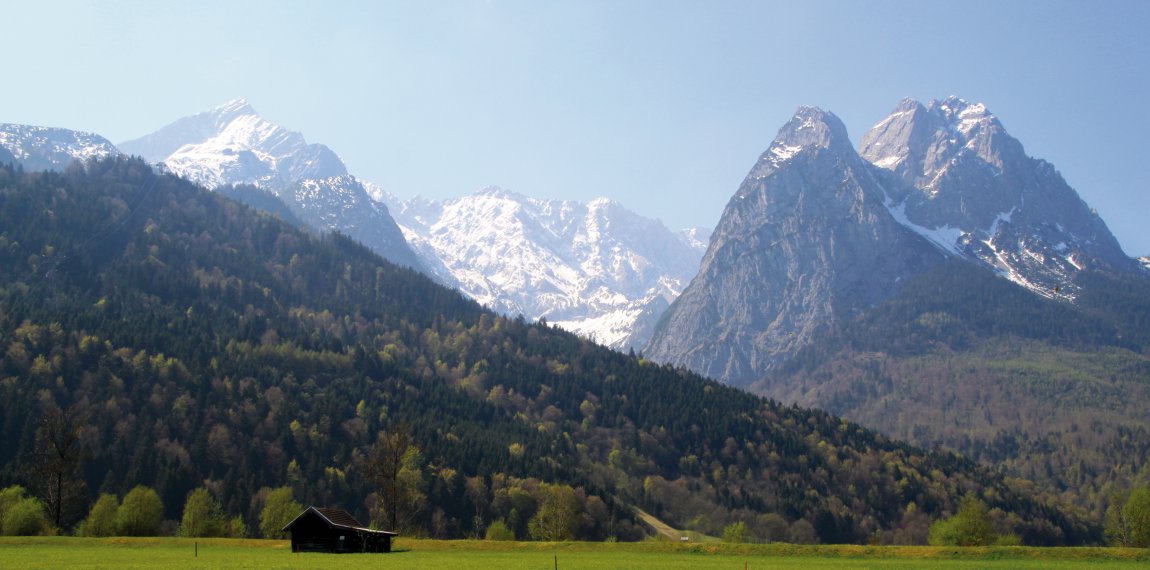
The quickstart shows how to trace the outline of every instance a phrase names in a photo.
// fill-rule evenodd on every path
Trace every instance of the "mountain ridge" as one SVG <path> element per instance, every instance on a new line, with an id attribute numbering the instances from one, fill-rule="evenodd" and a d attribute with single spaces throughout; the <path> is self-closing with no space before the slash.
<path id="1" fill-rule="evenodd" d="M 0 155 L 0 162 L 11 161 L 17 162 L 30 170 L 41 170 L 60 169 L 66 167 L 73 161 L 83 162 L 92 159 L 119 154 L 119 150 L 111 142 L 97 134 L 60 128 L 13 124 L 0 124 L 0 147 L 7 156 Z"/>
<path id="2" fill-rule="evenodd" d="M 586 202 L 535 199 L 497 187 L 488 187 L 468 196 L 435 202 L 416 197 L 405 202 L 389 195 L 376 195 L 387 201 L 412 245 L 439 277 L 485 305 L 503 313 L 545 320 L 616 349 L 641 347 L 657 314 L 678 294 L 698 263 L 698 234 L 671 233 L 660 221 L 641 217 L 610 198 L 599 198 Z"/>
<path id="3" fill-rule="evenodd" d="M 407 266 L 423 269 L 419 259 L 408 245 L 386 206 L 371 199 L 364 184 L 349 174 L 344 164 L 332 150 L 321 144 L 308 143 L 303 135 L 266 120 L 243 98 L 231 100 L 210 110 L 179 119 L 153 133 L 119 144 L 124 151 L 164 165 L 173 172 L 211 188 L 235 185 L 254 185 L 282 199 L 302 221 L 322 231 L 340 231 L 362 242 L 388 259 Z"/>
<path id="4" fill-rule="evenodd" d="M 1102 263 L 1129 271 L 1134 265 L 1103 222 L 1049 163 L 1027 156 L 1021 143 L 1007 133 L 1001 122 L 982 103 L 970 103 L 954 96 L 924 105 L 907 98 L 890 115 L 865 134 L 860 145 L 860 156 L 892 173 L 906 184 L 891 187 L 890 204 L 893 213 L 905 224 L 947 248 L 995 269 L 1003 276 L 1043 296 L 1073 300 L 1077 292 L 1072 276 L 1087 266 Z"/>
<path id="5" fill-rule="evenodd" d="M 813 107 L 800 107 L 753 166 L 724 211 L 698 275 L 660 321 L 644 353 L 659 361 L 673 363 L 740 386 L 755 382 L 773 366 L 793 356 L 824 327 L 833 327 L 838 319 L 868 309 L 896 291 L 900 282 L 930 268 L 943 257 L 958 256 L 988 268 L 1039 295 L 1071 302 L 1082 292 L 1075 277 L 1084 270 L 1100 269 L 1145 275 L 1123 251 L 1104 223 L 1047 162 L 1031 158 L 985 106 L 953 97 L 924 105 L 907 98 L 863 137 L 860 153 L 851 146 L 844 127 L 834 115 Z M 857 278 L 836 273 L 854 264 L 865 267 Z M 892 222 L 914 235 L 913 239 L 891 228 Z M 816 166 L 809 157 L 831 155 Z M 923 253 L 927 244 L 939 255 Z"/>

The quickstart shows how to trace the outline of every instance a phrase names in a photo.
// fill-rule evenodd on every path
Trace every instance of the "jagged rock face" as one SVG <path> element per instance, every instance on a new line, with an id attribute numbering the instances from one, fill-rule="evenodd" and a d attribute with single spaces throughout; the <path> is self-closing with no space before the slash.
<path id="1" fill-rule="evenodd" d="M 27 170 L 58 170 L 67 166 L 72 162 L 121 154 L 116 147 L 106 139 L 95 134 L 65 129 L 14 124 L 0 124 L 0 162 L 18 162 Z"/>
<path id="2" fill-rule="evenodd" d="M 241 184 L 254 185 L 282 199 L 305 224 L 322 231 L 339 231 L 361 242 L 382 256 L 398 264 L 424 270 L 418 258 L 408 245 L 386 206 L 371 199 L 364 185 L 350 174 L 336 154 L 324 145 L 307 143 L 302 135 L 265 120 L 243 99 L 236 99 L 212 110 L 178 120 L 154 133 L 120 145 L 125 152 L 141 156 L 152 162 L 161 162 L 173 172 L 210 188 Z"/>
<path id="3" fill-rule="evenodd" d="M 390 214 L 385 204 L 379 203 L 369 197 L 363 184 L 350 174 L 319 179 L 303 179 L 292 185 L 285 196 L 290 204 L 294 204 L 293 211 L 299 218 L 312 227 L 337 231 L 354 238 L 395 263 L 423 271 L 427 269 L 407 242 L 401 230 Z"/>
<path id="4" fill-rule="evenodd" d="M 833 115 L 814 108 L 802 108 L 779 134 L 748 175 L 725 210 L 694 280 L 663 316 L 645 352 L 648 357 L 688 368 L 735 385 L 746 385 L 758 379 L 763 372 L 809 343 L 814 334 L 840 316 L 879 302 L 897 288 L 898 281 L 944 259 L 943 254 L 895 220 L 888 211 L 880 171 L 861 159 L 851 146 L 843 124 Z"/>
<path id="5" fill-rule="evenodd" d="M 702 253 L 696 234 L 679 235 L 667 229 L 661 222 L 641 217 L 609 199 L 597 199 L 588 203 L 534 199 L 501 189 L 490 188 L 475 194 L 442 202 L 417 198 L 403 202 L 376 192 L 377 198 L 388 199 L 407 237 L 424 262 L 439 277 L 485 305 L 506 314 L 543 319 L 615 349 L 642 348 L 659 315 L 681 291 L 697 269 Z"/>
<path id="6" fill-rule="evenodd" d="M 1101 264 L 1130 270 L 1132 264 L 1102 220 L 1080 198 L 1049 163 L 1027 156 L 1022 146 L 982 104 L 972 104 L 954 97 L 925 105 L 906 99 L 887 117 L 864 136 L 860 153 L 865 159 L 894 173 L 906 185 L 890 187 L 889 204 L 893 213 L 907 225 L 942 246 L 996 268 L 1002 275 L 1044 296 L 1072 299 L 1075 293 L 1074 276 L 1083 269 Z"/>

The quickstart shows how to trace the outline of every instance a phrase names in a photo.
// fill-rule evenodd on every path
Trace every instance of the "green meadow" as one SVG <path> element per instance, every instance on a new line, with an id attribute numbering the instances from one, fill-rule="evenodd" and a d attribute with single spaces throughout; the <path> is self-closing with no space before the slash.
<path id="1" fill-rule="evenodd" d="M 149 568 L 329 568 L 347 570 L 355 568 L 478 569 L 516 570 L 521 569 L 712 569 L 849 568 L 868 569 L 891 568 L 1020 569 L 1097 568 L 1147 568 L 1150 564 L 1150 550 L 1102 548 L 961 548 L 698 544 L 688 545 L 664 542 L 622 543 L 522 543 L 399 539 L 392 554 L 293 554 L 287 541 L 253 540 L 150 538 L 113 538 L 33 537 L 29 538 L 0 538 L 0 567 L 24 570 L 39 568 L 116 569 Z"/>

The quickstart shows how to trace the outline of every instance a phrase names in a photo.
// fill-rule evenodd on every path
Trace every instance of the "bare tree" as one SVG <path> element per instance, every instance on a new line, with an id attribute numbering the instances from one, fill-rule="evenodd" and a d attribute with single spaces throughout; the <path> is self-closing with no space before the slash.
<path id="1" fill-rule="evenodd" d="M 86 414 L 80 406 L 74 406 L 66 412 L 52 402 L 44 405 L 37 430 L 35 447 L 30 465 L 30 485 L 39 497 L 44 501 L 53 524 L 60 529 L 63 524 L 83 515 L 86 504 L 86 484 L 81 475 L 83 456 L 82 437 L 86 422 Z"/>
<path id="2" fill-rule="evenodd" d="M 362 461 L 361 467 L 368 482 L 375 487 L 378 500 L 382 502 L 383 522 L 392 530 L 399 529 L 401 523 L 408 523 L 407 518 L 418 510 L 423 497 L 418 473 L 412 471 L 420 468 L 411 464 L 413 455 L 420 452 L 413 445 L 411 432 L 403 424 L 389 431 L 379 432 L 376 441 Z"/>

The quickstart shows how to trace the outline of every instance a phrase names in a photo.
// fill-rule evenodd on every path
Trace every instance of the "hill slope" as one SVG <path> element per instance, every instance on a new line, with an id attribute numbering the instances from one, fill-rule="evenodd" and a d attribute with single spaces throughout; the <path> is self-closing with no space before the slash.
<path id="1" fill-rule="evenodd" d="M 141 162 L 119 158 L 57 173 L 26 173 L 0 167 L 0 417 L 2 482 L 26 481 L 23 468 L 35 462 L 38 421 L 60 414 L 80 419 L 87 491 L 123 492 L 137 483 L 156 486 L 173 518 L 190 488 L 205 484 L 222 498 L 226 510 L 253 518 L 262 488 L 290 484 L 304 503 L 342 505 L 364 518 L 380 518 L 363 466 L 378 432 L 409 433 L 415 445 L 404 456 L 405 489 L 416 499 L 404 506 L 403 531 L 441 536 L 471 535 L 500 518 L 525 538 L 531 517 L 553 497 L 576 497 L 578 516 L 574 536 L 636 538 L 633 504 L 680 528 L 716 534 L 728 523 L 742 519 L 757 536 L 774 538 L 781 527 L 791 539 L 855 543 L 880 534 L 889 541 L 922 541 L 928 520 L 952 512 L 963 494 L 976 493 L 994 508 L 1000 525 L 1037 544 L 1099 541 L 1099 529 L 966 460 L 899 444 L 827 414 L 780 405 L 710 381 L 613 352 L 551 327 L 503 318 L 409 270 L 396 267 L 340 235 L 318 238 L 172 176 L 155 174 Z"/>
<path id="2" fill-rule="evenodd" d="M 1112 491 L 1149 480 L 1150 414 L 1143 404 L 1150 395 L 1150 286 L 1144 279 L 1098 272 L 1082 272 L 1076 277 L 1077 306 L 1045 299 L 967 262 L 955 260 L 905 285 L 894 297 L 856 319 L 842 323 L 751 389 L 791 402 L 820 407 L 896 437 L 927 446 L 941 445 L 1015 475 L 1045 484 L 1101 516 Z"/>

